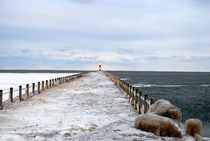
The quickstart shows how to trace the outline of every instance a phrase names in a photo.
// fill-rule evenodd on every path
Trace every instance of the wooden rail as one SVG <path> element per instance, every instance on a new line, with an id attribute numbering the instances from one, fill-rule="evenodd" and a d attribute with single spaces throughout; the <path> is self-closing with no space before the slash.
<path id="1" fill-rule="evenodd" d="M 131 104 L 133 105 L 135 110 L 137 110 L 139 114 L 146 113 L 148 112 L 149 108 L 149 106 L 155 102 L 155 99 L 153 98 L 148 98 L 148 95 L 145 95 L 135 87 L 134 87 L 130 84 L 120 79 L 116 76 L 109 72 L 105 72 L 105 73 L 116 85 L 118 87 L 124 91 L 125 91 L 127 95 L 126 96 Z"/>
<path id="2" fill-rule="evenodd" d="M 4 106 L 8 103 L 12 103 L 17 100 L 19 99 L 20 102 L 28 99 L 32 96 L 36 94 L 40 94 L 42 92 L 47 90 L 48 89 L 55 87 L 64 83 L 67 83 L 75 79 L 83 76 L 83 75 L 88 72 L 83 72 L 85 73 L 81 73 L 64 77 L 61 77 L 47 80 L 39 82 L 38 81 L 37 85 L 34 83 L 30 84 L 32 85 L 26 84 L 24 89 L 20 84 L 19 89 L 14 90 L 12 87 L 9 90 L 9 92 L 4 93 L 3 90 L 0 90 L 0 110 L 2 110 Z M 3 100 L 3 95 L 5 95 L 8 94 L 8 98 L 7 100 Z M 15 98 L 14 96 L 14 92 L 17 92 L 17 96 Z"/>

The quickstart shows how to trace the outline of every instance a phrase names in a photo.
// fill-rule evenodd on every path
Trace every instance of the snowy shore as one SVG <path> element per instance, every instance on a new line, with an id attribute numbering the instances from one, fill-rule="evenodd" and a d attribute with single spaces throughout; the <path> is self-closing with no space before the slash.
<path id="1" fill-rule="evenodd" d="M 104 141 L 115 140 L 120 141 L 163 140 L 180 140 L 173 138 L 165 138 L 157 136 L 151 133 L 144 132 L 133 127 L 134 119 L 138 115 L 125 97 L 125 94 L 121 91 L 101 72 L 97 72 L 95 73 L 88 73 L 83 77 L 73 81 L 73 82 L 64 84 L 58 87 L 53 88 L 41 94 L 37 95 L 26 101 L 14 103 L 0 112 L 0 140 L 24 141 L 27 140 L 55 140 L 96 141 Z"/>

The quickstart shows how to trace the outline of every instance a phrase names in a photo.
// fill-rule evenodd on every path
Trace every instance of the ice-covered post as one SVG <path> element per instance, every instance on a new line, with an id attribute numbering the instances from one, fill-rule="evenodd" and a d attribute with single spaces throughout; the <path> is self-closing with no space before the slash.
<path id="1" fill-rule="evenodd" d="M 61 81 L 60 80 L 60 76 L 58 79 L 58 85 L 60 85 Z"/>
<path id="2" fill-rule="evenodd" d="M 29 99 L 29 84 L 26 84 L 26 93 L 25 91 L 26 95 L 26 98 Z"/>
<path id="3" fill-rule="evenodd" d="M 52 86 L 52 80 L 50 78 L 49 82 L 50 80 L 49 84 L 50 89 Z"/>
<path id="4" fill-rule="evenodd" d="M 55 86 L 57 86 L 58 80 L 59 79 L 55 78 Z"/>
<path id="5" fill-rule="evenodd" d="M 139 91 L 138 96 L 138 111 L 140 115 L 141 113 L 142 101 L 141 96 L 142 98 L 142 93 L 143 92 Z"/>
<path id="6" fill-rule="evenodd" d="M 35 83 L 32 83 L 32 93 L 35 94 Z"/>
<path id="7" fill-rule="evenodd" d="M 52 87 L 54 87 L 54 80 L 56 79 L 52 79 Z"/>
<path id="8" fill-rule="evenodd" d="M 9 93 L 9 98 L 10 102 L 13 102 L 13 88 L 11 86 Z"/>
<path id="9" fill-rule="evenodd" d="M 40 82 L 38 82 L 38 87 L 37 85 L 38 89 L 37 87 L 38 91 L 38 95 L 40 92 Z"/>
<path id="10" fill-rule="evenodd" d="M 135 87 L 132 87 L 132 98 L 131 103 L 134 107 L 134 98 L 135 94 L 136 90 L 135 92 Z"/>
<path id="11" fill-rule="evenodd" d="M 135 91 L 134 106 L 135 110 L 137 110 L 138 96 L 137 98 L 138 90 L 137 88 Z"/>
<path id="12" fill-rule="evenodd" d="M 54 88 L 56 85 L 56 77 L 54 80 Z"/>
<path id="13" fill-rule="evenodd" d="M 124 82 L 123 81 L 124 91 L 126 91 L 126 83 Z"/>
<path id="14" fill-rule="evenodd" d="M 44 81 L 42 81 L 42 91 L 44 91 Z"/>
<path id="15" fill-rule="evenodd" d="M 0 110 L 4 109 L 3 108 L 3 90 L 0 90 Z"/>
<path id="16" fill-rule="evenodd" d="M 19 100 L 21 103 L 22 99 L 22 86 L 20 84 L 19 89 Z"/>
<path id="17" fill-rule="evenodd" d="M 133 86 L 129 85 L 129 101 L 131 101 L 132 97 L 131 98 L 132 94 L 132 87 Z"/>
<path id="18" fill-rule="evenodd" d="M 46 80 L 46 89 L 48 89 L 48 80 Z"/>
<path id="19" fill-rule="evenodd" d="M 143 96 L 145 97 L 144 100 L 144 114 L 148 111 L 148 107 L 149 107 L 147 103 L 148 95 Z"/>

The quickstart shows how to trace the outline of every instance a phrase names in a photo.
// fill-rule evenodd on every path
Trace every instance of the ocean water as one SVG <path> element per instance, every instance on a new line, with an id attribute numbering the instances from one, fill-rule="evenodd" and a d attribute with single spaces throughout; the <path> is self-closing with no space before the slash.
<path id="1" fill-rule="evenodd" d="M 173 104 L 178 106 L 182 111 L 182 122 L 185 122 L 186 119 L 192 118 L 196 118 L 200 119 L 203 123 L 202 135 L 205 136 L 210 137 L 210 72 L 111 72 L 120 78 L 131 84 L 132 84 L 144 93 L 150 97 L 153 97 L 157 99 L 165 99 L 169 100 Z"/>

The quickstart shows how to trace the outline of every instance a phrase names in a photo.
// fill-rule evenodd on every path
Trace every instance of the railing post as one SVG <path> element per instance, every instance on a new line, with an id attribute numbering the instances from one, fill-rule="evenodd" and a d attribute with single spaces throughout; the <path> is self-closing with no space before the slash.
<path id="1" fill-rule="evenodd" d="M 22 97 L 22 86 L 20 84 L 19 89 L 19 101 L 21 102 L 23 100 Z"/>
<path id="2" fill-rule="evenodd" d="M 148 104 L 147 103 L 148 95 L 145 95 L 144 102 L 144 113 L 145 115 L 148 110 Z"/>
<path id="3" fill-rule="evenodd" d="M 135 91 L 135 87 L 132 87 L 132 98 L 131 103 L 134 107 L 134 103 Z"/>
<path id="4" fill-rule="evenodd" d="M 132 96 L 131 98 L 132 93 L 131 95 L 132 91 L 132 87 L 129 83 L 129 101 L 131 101 Z"/>
<path id="5" fill-rule="evenodd" d="M 29 84 L 26 84 L 26 98 L 29 99 Z"/>
<path id="6" fill-rule="evenodd" d="M 55 78 L 55 86 L 57 86 L 58 80 L 57 82 L 57 78 Z"/>
<path id="7" fill-rule="evenodd" d="M 46 89 L 48 89 L 48 80 L 46 80 Z"/>
<path id="8" fill-rule="evenodd" d="M 3 90 L 0 90 L 0 110 L 4 109 L 3 108 Z"/>
<path id="9" fill-rule="evenodd" d="M 40 92 L 40 82 L 38 82 L 38 87 L 37 85 L 38 89 L 37 87 L 38 91 L 38 95 Z"/>
<path id="10" fill-rule="evenodd" d="M 9 98 L 10 102 L 13 102 L 13 88 L 11 86 L 9 93 Z"/>
<path id="11" fill-rule="evenodd" d="M 54 87 L 54 79 L 52 79 L 52 87 Z"/>
<path id="12" fill-rule="evenodd" d="M 136 89 L 135 94 L 134 107 L 136 111 L 137 109 L 138 98 L 137 93 L 138 95 L 138 89 Z"/>
<path id="13" fill-rule="evenodd" d="M 32 83 L 32 93 L 35 94 L 35 83 Z"/>
<path id="14" fill-rule="evenodd" d="M 44 91 L 44 81 L 42 81 L 42 91 Z"/>
<path id="15" fill-rule="evenodd" d="M 60 78 L 58 78 L 58 85 L 60 85 Z"/>
<path id="16" fill-rule="evenodd" d="M 142 92 L 140 90 L 139 92 L 138 95 L 139 93 L 138 98 L 138 111 L 140 115 L 141 113 L 142 101 L 141 96 L 142 98 Z"/>
<path id="17" fill-rule="evenodd" d="M 52 80 L 50 78 L 49 82 L 49 86 L 51 89 L 52 85 Z"/>

